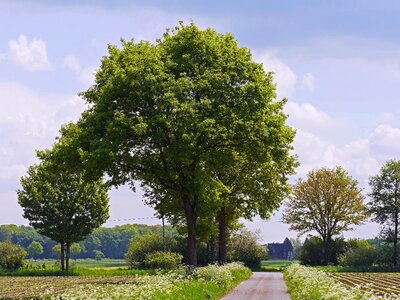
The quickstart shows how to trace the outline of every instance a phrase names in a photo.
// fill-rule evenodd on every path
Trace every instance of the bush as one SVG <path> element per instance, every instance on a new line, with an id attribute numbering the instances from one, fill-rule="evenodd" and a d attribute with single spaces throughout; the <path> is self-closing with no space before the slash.
<path id="1" fill-rule="evenodd" d="M 257 242 L 258 238 L 257 234 L 254 233 L 247 229 L 243 228 L 237 232 L 233 234 L 228 245 L 228 260 L 232 262 L 233 261 L 239 261 L 244 263 L 248 268 L 256 269 L 260 267 L 261 261 L 267 258 L 267 252 L 266 247 L 261 245 Z"/>
<path id="2" fill-rule="evenodd" d="M 302 265 L 307 265 L 313 266 L 320 265 L 324 265 L 323 242 L 321 238 L 312 236 L 314 237 L 307 238 L 304 243 L 298 258 Z M 330 252 L 329 263 L 335 265 L 338 263 L 338 259 L 345 251 L 347 245 L 345 241 L 341 238 L 332 241 L 332 247 Z"/>
<path id="3" fill-rule="evenodd" d="M 347 242 L 347 248 L 346 252 L 339 257 L 339 264 L 343 266 L 371 266 L 376 261 L 378 253 L 376 247 L 372 246 L 365 240 L 356 239 L 352 239 Z"/>
<path id="4" fill-rule="evenodd" d="M 155 269 L 164 269 L 169 270 L 176 269 L 181 262 L 183 257 L 182 255 L 174 252 L 167 252 L 158 251 L 146 254 L 144 261 L 144 264 L 146 268 Z"/>
<path id="5" fill-rule="evenodd" d="M 23 247 L 15 245 L 10 242 L 0 242 L 0 267 L 4 269 L 11 270 L 15 270 L 21 268 L 24 260 L 27 255 L 27 253 Z"/>
<path id="6" fill-rule="evenodd" d="M 136 268 L 144 268 L 146 267 L 145 263 L 146 255 L 155 252 L 159 251 L 163 251 L 164 247 L 163 243 L 162 238 L 159 234 L 148 234 L 141 236 L 132 241 L 126 254 L 125 253 L 125 258 L 131 267 Z M 178 247 L 176 239 L 172 237 L 166 237 L 166 243 L 167 249 L 177 249 Z M 179 252 L 178 250 L 173 252 Z"/>

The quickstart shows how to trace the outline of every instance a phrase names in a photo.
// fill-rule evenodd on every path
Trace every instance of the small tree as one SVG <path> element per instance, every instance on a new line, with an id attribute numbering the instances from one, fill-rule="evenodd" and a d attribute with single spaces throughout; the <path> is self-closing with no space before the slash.
<path id="1" fill-rule="evenodd" d="M 41 165 L 34 165 L 29 168 L 27 175 L 21 178 L 22 189 L 17 191 L 19 203 L 22 207 L 24 211 L 24 217 L 30 221 L 30 225 L 35 228 L 38 232 L 60 243 L 61 247 L 61 266 L 62 270 L 69 270 L 70 247 L 72 243 L 83 240 L 87 235 L 106 221 L 108 217 L 109 208 L 108 203 L 107 187 L 103 184 L 101 180 L 87 182 L 81 174 L 74 173 L 70 173 L 61 165 L 52 163 L 50 151 L 37 153 L 42 160 Z"/>
<path id="2" fill-rule="evenodd" d="M 32 242 L 27 248 L 29 256 L 35 259 L 37 259 L 43 252 L 43 247 L 41 243 L 36 241 L 32 241 Z"/>
<path id="3" fill-rule="evenodd" d="M 72 244 L 70 250 L 72 255 L 76 260 L 77 256 L 81 253 L 81 248 L 80 244 L 76 243 Z"/>
<path id="4" fill-rule="evenodd" d="M 300 179 L 294 186 L 292 194 L 289 201 L 287 201 L 284 213 L 283 220 L 290 225 L 290 229 L 298 231 L 302 234 L 313 231 L 316 231 L 322 239 L 323 243 L 324 263 L 329 264 L 330 252 L 332 248 L 332 238 L 341 234 L 345 231 L 352 229 L 352 225 L 359 225 L 366 219 L 368 215 L 363 202 L 363 196 L 356 180 L 349 176 L 347 172 L 339 166 L 333 169 L 323 168 L 309 172 L 306 181 Z"/>
<path id="5" fill-rule="evenodd" d="M 387 241 L 393 243 L 392 264 L 397 266 L 398 260 L 398 248 L 397 246 L 399 237 L 400 215 L 400 160 L 390 160 L 383 165 L 378 175 L 371 177 L 369 181 L 372 190 L 370 194 L 371 200 L 369 204 L 369 211 L 374 215 L 374 220 L 384 226 L 381 232 L 381 235 L 386 238 Z"/>
<path id="6" fill-rule="evenodd" d="M 228 257 L 229 261 L 240 261 L 250 268 L 257 269 L 260 267 L 261 260 L 266 259 L 267 257 L 267 251 L 266 247 L 258 243 L 259 238 L 257 233 L 255 233 L 245 228 L 243 228 L 233 233 L 231 238 L 228 244 Z"/>

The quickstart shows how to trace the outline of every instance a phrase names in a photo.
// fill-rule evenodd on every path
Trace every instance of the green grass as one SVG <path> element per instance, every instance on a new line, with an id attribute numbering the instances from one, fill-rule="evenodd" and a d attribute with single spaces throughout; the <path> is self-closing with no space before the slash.
<path id="1" fill-rule="evenodd" d="M 275 271 L 281 272 L 285 270 L 286 268 L 292 264 L 297 262 L 298 261 L 279 260 L 265 260 L 261 262 L 261 266 L 260 270 L 266 272 L 277 272 Z"/>
<path id="2" fill-rule="evenodd" d="M 70 262 L 70 272 L 64 272 L 59 269 L 56 260 L 46 259 L 48 260 L 27 260 L 25 266 L 19 270 L 13 271 L 0 270 L 0 276 L 75 276 L 117 276 L 140 275 L 155 275 L 155 270 L 145 270 L 129 269 L 125 260 L 107 259 L 100 260 L 88 259 L 74 260 Z"/>
<path id="3" fill-rule="evenodd" d="M 124 267 L 128 267 L 128 263 L 122 259 L 104 259 L 100 260 L 90 259 L 76 259 L 78 260 L 70 259 L 70 265 L 81 268 L 103 268 Z M 25 262 L 29 265 L 31 265 L 34 267 L 39 266 L 46 265 L 46 267 L 52 267 L 57 264 L 57 260 L 53 259 L 48 259 L 36 260 L 30 259 Z"/>

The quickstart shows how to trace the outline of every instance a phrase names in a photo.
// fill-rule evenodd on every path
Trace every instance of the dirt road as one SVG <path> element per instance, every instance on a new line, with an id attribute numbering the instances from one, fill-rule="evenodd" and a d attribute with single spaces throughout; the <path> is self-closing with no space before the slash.
<path id="1" fill-rule="evenodd" d="M 283 279 L 282 273 L 278 272 L 255 272 L 249 279 L 243 282 L 224 297 L 220 300 L 290 300 L 286 285 Z"/>

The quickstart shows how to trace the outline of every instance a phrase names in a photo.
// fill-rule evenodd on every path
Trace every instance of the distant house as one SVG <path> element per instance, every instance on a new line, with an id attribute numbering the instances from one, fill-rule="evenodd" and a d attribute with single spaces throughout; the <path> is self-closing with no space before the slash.
<path id="1" fill-rule="evenodd" d="M 273 259 L 292 260 L 294 257 L 293 252 L 293 248 L 292 244 L 288 238 L 286 238 L 283 243 L 270 243 L 265 246 L 267 246 L 268 254 L 269 259 Z"/>

